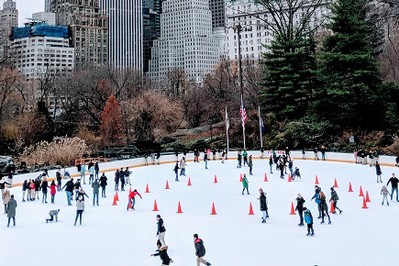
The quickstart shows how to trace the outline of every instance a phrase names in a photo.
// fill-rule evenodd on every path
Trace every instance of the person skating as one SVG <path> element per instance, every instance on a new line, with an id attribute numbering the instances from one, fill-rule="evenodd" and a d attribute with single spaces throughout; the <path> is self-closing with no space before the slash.
<path id="1" fill-rule="evenodd" d="M 252 175 L 253 175 L 252 170 L 253 166 L 252 155 L 249 156 L 248 164 L 247 162 L 249 169 L 249 174 Z"/>
<path id="2" fill-rule="evenodd" d="M 242 180 L 243 189 L 242 191 L 242 195 L 244 195 L 244 191 L 246 190 L 248 195 L 250 194 L 249 191 L 248 186 L 249 188 L 249 182 L 245 174 L 244 173 Z"/>
<path id="3" fill-rule="evenodd" d="M 337 207 L 337 203 L 339 199 L 339 197 L 337 193 L 334 189 L 334 187 L 332 187 L 330 188 L 331 192 L 331 197 L 329 201 L 330 203 L 332 200 L 334 209 L 333 214 L 337 213 L 336 212 L 337 209 L 341 215 L 342 211 L 341 209 Z"/>
<path id="4" fill-rule="evenodd" d="M 54 180 L 53 179 L 50 185 L 50 192 L 51 200 L 51 204 L 54 204 L 55 203 L 54 199 L 55 201 L 55 195 L 57 191 L 58 187 L 58 185 L 56 185 Z"/>
<path id="5" fill-rule="evenodd" d="M 380 193 L 383 196 L 382 205 L 384 205 L 384 201 L 386 201 L 387 205 L 389 206 L 388 198 L 388 194 L 389 196 L 390 194 L 386 186 L 383 186 Z"/>
<path id="6" fill-rule="evenodd" d="M 208 153 L 206 152 L 204 152 L 204 158 L 203 158 L 205 165 L 205 169 L 208 169 L 208 158 L 209 160 Z"/>
<path id="7" fill-rule="evenodd" d="M 132 172 L 129 170 L 129 167 L 126 167 L 125 172 L 125 179 L 126 183 L 124 184 L 131 186 L 131 183 L 130 176 Z"/>
<path id="8" fill-rule="evenodd" d="M 327 216 L 328 218 L 328 224 L 331 224 L 331 220 L 329 215 L 328 212 L 328 207 L 325 194 L 323 193 L 325 192 L 320 191 L 319 195 L 321 208 L 322 219 L 321 224 L 325 223 L 324 222 L 324 217 Z"/>
<path id="9" fill-rule="evenodd" d="M 157 222 L 157 237 L 158 239 L 162 244 L 164 246 L 166 245 L 165 238 L 166 228 L 165 230 L 164 222 L 160 215 L 159 214 L 156 216 Z"/>
<path id="10" fill-rule="evenodd" d="M 212 264 L 208 262 L 203 258 L 205 256 L 206 252 L 206 250 L 202 240 L 198 236 L 198 234 L 194 234 L 193 236 L 194 238 L 195 254 L 197 258 L 196 257 L 197 266 L 200 266 L 201 263 L 206 265 L 209 266 Z"/>
<path id="11" fill-rule="evenodd" d="M 383 183 L 382 180 L 382 172 L 381 167 L 378 161 L 376 161 L 375 164 L 376 173 L 377 177 L 377 183 Z"/>
<path id="12" fill-rule="evenodd" d="M 272 171 L 273 165 L 273 157 L 274 156 L 270 155 L 269 160 L 270 174 L 273 174 L 273 169 Z"/>
<path id="13" fill-rule="evenodd" d="M 11 198 L 11 196 L 10 191 L 6 188 L 3 190 L 2 197 L 4 208 L 4 213 L 6 214 L 8 210 L 8 204 Z"/>
<path id="14" fill-rule="evenodd" d="M 305 236 L 314 236 L 313 221 L 313 217 L 310 211 L 310 210 L 305 207 L 303 208 L 304 212 L 304 218 L 305 222 L 307 225 L 307 235 Z"/>
<path id="15" fill-rule="evenodd" d="M 115 173 L 114 181 L 115 183 L 115 191 L 118 191 L 119 189 L 119 179 L 120 181 L 119 169 L 117 169 Z"/>
<path id="16" fill-rule="evenodd" d="M 322 215 L 321 212 L 321 207 L 319 194 L 321 190 L 321 188 L 320 187 L 316 185 L 314 188 L 315 192 L 314 196 L 310 199 L 312 200 L 315 199 L 315 203 L 317 204 L 319 215 L 317 218 L 318 219 L 320 219 Z"/>
<path id="17" fill-rule="evenodd" d="M 138 189 L 133 189 L 135 190 L 131 191 L 128 197 L 128 203 L 127 210 L 129 210 L 129 205 L 131 202 L 131 209 L 135 210 L 135 197 L 138 196 L 142 199 L 142 198 L 141 194 L 136 190 Z"/>
<path id="18" fill-rule="evenodd" d="M 58 210 L 50 210 L 49 213 L 50 218 L 48 219 L 46 219 L 46 223 L 51 222 L 54 220 L 54 216 L 55 218 L 55 222 L 58 222 L 58 215 L 60 211 L 60 209 L 56 209 Z"/>
<path id="19" fill-rule="evenodd" d="M 178 177 L 179 163 L 177 160 L 173 170 L 175 174 L 175 181 L 179 181 Z"/>
<path id="20" fill-rule="evenodd" d="M 57 189 L 59 191 L 61 190 L 62 184 L 62 176 L 59 168 L 56 173 Z"/>
<path id="21" fill-rule="evenodd" d="M 303 216 L 304 206 L 305 201 L 300 193 L 299 195 L 298 193 L 296 200 L 296 206 L 295 210 L 298 211 L 299 216 L 300 220 L 300 224 L 299 222 L 298 226 L 304 226 L 304 221 Z"/>
<path id="22" fill-rule="evenodd" d="M 82 222 L 82 215 L 84 211 L 85 206 L 83 198 L 83 196 L 79 196 L 77 199 L 76 204 L 76 215 L 74 225 L 75 227 L 78 219 L 79 217 L 79 222 L 81 226 Z"/>
<path id="23" fill-rule="evenodd" d="M 284 171 L 285 167 L 284 162 L 283 160 L 279 160 L 278 169 L 279 167 L 280 173 L 280 178 L 284 179 Z"/>
<path id="24" fill-rule="evenodd" d="M 391 200 L 392 202 L 394 192 L 396 191 L 396 201 L 398 201 L 399 203 L 398 194 L 398 184 L 399 180 L 398 179 L 395 175 L 394 172 L 391 177 L 387 183 L 386 186 L 388 186 L 391 182 L 391 195 L 390 193 Z"/>
<path id="25" fill-rule="evenodd" d="M 88 169 L 89 175 L 89 185 L 91 185 L 94 179 L 95 172 L 95 168 L 93 163 L 92 165 L 90 165 Z"/>
<path id="26" fill-rule="evenodd" d="M 99 189 L 100 185 L 98 181 L 98 178 L 95 178 L 92 184 L 93 192 L 93 206 L 95 206 L 95 203 L 98 207 L 99 205 Z"/>
<path id="27" fill-rule="evenodd" d="M 80 197 L 81 197 L 81 200 L 84 201 L 86 196 L 88 199 L 89 197 L 85 192 L 83 189 L 83 187 L 79 188 L 81 189 L 76 193 L 76 199 Z"/>
<path id="28" fill-rule="evenodd" d="M 122 167 L 119 172 L 119 176 L 121 184 L 121 191 L 125 191 L 125 188 L 124 190 L 126 180 L 125 179 L 125 172 Z"/>
<path id="29" fill-rule="evenodd" d="M 102 190 L 101 193 L 103 198 L 106 198 L 106 192 L 107 180 L 107 176 L 106 178 L 105 173 L 102 173 L 102 176 L 100 178 L 100 185 Z"/>
<path id="30" fill-rule="evenodd" d="M 70 179 L 70 180 L 66 182 L 64 186 L 62 187 L 62 191 L 65 187 L 65 191 L 67 196 L 67 202 L 69 206 L 72 205 L 71 201 L 72 199 L 74 187 L 73 178 Z"/>
<path id="31" fill-rule="evenodd" d="M 7 227 L 9 227 L 11 219 L 13 220 L 13 226 L 17 225 L 16 224 L 15 220 L 17 204 L 16 200 L 14 199 L 14 195 L 11 195 L 11 197 L 7 205 L 7 212 L 8 220 Z"/>
<path id="32" fill-rule="evenodd" d="M 297 178 L 301 179 L 301 175 L 299 169 L 300 168 L 295 167 L 295 169 L 292 177 L 293 181 L 296 177 Z"/>
<path id="33" fill-rule="evenodd" d="M 95 173 L 95 178 L 97 178 L 98 180 L 99 176 L 99 169 L 100 171 L 98 161 L 96 161 L 94 165 Z"/>
<path id="34" fill-rule="evenodd" d="M 269 218 L 268 213 L 267 201 L 266 196 L 262 188 L 260 188 L 259 191 L 260 195 L 258 199 L 259 199 L 260 203 L 260 210 L 262 215 L 261 220 L 262 223 L 266 223 L 266 219 Z"/>
<path id="35" fill-rule="evenodd" d="M 183 156 L 180 162 L 180 167 L 181 171 L 180 172 L 180 176 L 186 176 L 185 172 L 186 164 L 187 166 L 186 161 L 184 156 Z"/>
<path id="36" fill-rule="evenodd" d="M 41 183 L 42 197 L 42 203 L 47 203 L 47 199 L 48 189 L 49 188 L 47 178 L 45 177 L 43 177 L 43 179 Z"/>
<path id="37" fill-rule="evenodd" d="M 241 168 L 242 166 L 242 158 L 241 151 L 238 151 L 237 156 L 237 162 L 238 160 L 237 168 Z"/>
<path id="38" fill-rule="evenodd" d="M 248 154 L 246 150 L 244 150 L 242 154 L 243 160 L 243 166 L 249 165 L 248 164 Z"/>
<path id="39" fill-rule="evenodd" d="M 161 266 L 168 265 L 170 265 L 171 261 L 173 264 L 173 261 L 169 256 L 167 252 L 168 246 L 164 245 L 158 240 L 157 242 L 157 246 L 158 248 L 156 252 L 156 253 L 150 255 L 153 256 L 159 256 L 162 262 Z"/>
<path id="40" fill-rule="evenodd" d="M 82 187 L 81 188 L 81 184 L 80 179 L 76 179 L 78 180 L 74 183 L 74 191 L 76 195 L 75 201 L 78 197 L 78 193 Z"/>
<path id="41" fill-rule="evenodd" d="M 29 188 L 28 183 L 28 181 L 26 180 L 25 179 L 22 185 L 22 194 L 23 192 L 22 197 L 22 202 L 25 202 L 26 201 L 25 198 L 27 192 L 28 186 Z"/>

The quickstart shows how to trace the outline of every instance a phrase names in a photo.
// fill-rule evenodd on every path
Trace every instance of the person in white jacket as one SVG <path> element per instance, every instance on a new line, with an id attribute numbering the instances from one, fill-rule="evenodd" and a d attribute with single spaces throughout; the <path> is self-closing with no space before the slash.
<path id="1" fill-rule="evenodd" d="M 79 217 L 80 226 L 82 223 L 82 215 L 84 211 L 85 206 L 84 204 L 83 197 L 81 196 L 79 196 L 76 202 L 76 209 L 77 209 L 75 221 L 74 225 L 75 227 L 78 219 Z"/>

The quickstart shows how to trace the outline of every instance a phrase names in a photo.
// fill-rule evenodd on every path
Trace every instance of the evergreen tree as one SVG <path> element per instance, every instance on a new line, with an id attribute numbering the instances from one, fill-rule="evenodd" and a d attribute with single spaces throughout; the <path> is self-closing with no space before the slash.
<path id="1" fill-rule="evenodd" d="M 301 118 L 306 112 L 310 98 L 311 98 L 315 83 L 315 45 L 313 38 L 300 36 L 296 38 L 286 39 L 278 34 L 269 48 L 269 52 L 265 53 L 264 58 L 265 69 L 264 88 L 261 90 L 260 95 L 263 106 L 266 110 L 275 114 L 278 121 L 282 121 L 286 119 L 291 120 Z"/>
<path id="2" fill-rule="evenodd" d="M 376 128 L 383 120 L 383 110 L 381 102 L 381 79 L 376 59 L 374 55 L 374 47 L 370 37 L 375 35 L 373 31 L 374 27 L 367 22 L 367 6 L 368 0 L 339 0 L 330 7 L 332 13 L 329 28 L 333 33 L 324 40 L 322 49 L 318 59 L 318 75 L 321 85 L 317 91 L 316 111 L 321 119 L 327 119 L 333 125 L 349 128 Z"/>

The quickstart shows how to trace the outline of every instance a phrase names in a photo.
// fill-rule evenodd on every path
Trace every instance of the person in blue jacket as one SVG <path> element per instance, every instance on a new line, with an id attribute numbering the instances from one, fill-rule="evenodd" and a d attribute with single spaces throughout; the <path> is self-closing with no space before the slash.
<path id="1" fill-rule="evenodd" d="M 307 236 L 314 236 L 313 221 L 313 217 L 310 211 L 310 210 L 305 207 L 303 208 L 304 212 L 304 218 L 305 222 L 307 225 Z"/>
<path id="2" fill-rule="evenodd" d="M 321 188 L 320 187 L 316 185 L 315 188 L 315 193 L 313 197 L 312 196 L 311 200 L 315 199 L 315 201 L 318 207 L 319 217 L 318 215 L 317 219 L 320 219 L 322 215 L 321 206 L 320 202 L 321 203 L 319 195 L 321 190 Z"/>

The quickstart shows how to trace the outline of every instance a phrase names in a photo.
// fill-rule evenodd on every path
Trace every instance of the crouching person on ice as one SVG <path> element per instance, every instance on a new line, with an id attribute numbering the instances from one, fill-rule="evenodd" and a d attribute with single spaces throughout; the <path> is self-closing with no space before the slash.
<path id="1" fill-rule="evenodd" d="M 156 253 L 150 255 L 153 256 L 159 256 L 162 262 L 161 266 L 167 265 L 171 265 L 169 264 L 174 262 L 173 261 L 169 256 L 167 252 L 168 246 L 164 245 L 163 247 L 162 244 L 158 239 L 157 244 L 158 249 Z"/>
<path id="2" fill-rule="evenodd" d="M 46 219 L 46 223 L 51 222 L 54 220 L 54 216 L 55 218 L 55 222 L 58 222 L 58 214 L 60 211 L 60 209 L 56 209 L 58 210 L 51 210 L 49 211 L 50 219 Z"/>

